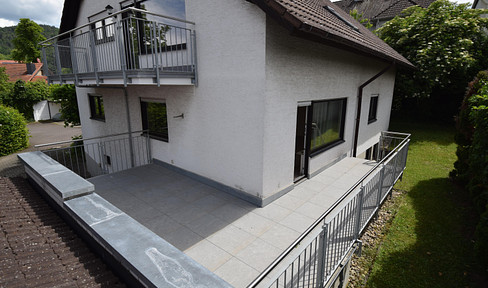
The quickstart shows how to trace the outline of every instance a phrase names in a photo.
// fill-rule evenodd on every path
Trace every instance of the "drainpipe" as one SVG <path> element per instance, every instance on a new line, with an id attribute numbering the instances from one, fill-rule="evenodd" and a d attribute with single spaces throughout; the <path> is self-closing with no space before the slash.
<path id="1" fill-rule="evenodd" d="M 362 104 L 363 89 L 369 84 L 385 73 L 392 67 L 396 64 L 393 62 L 386 67 L 378 73 L 358 87 L 357 106 L 357 111 L 356 115 L 354 140 L 353 153 L 353 157 L 357 157 L 357 151 L 358 141 L 360 126 L 361 108 Z"/>

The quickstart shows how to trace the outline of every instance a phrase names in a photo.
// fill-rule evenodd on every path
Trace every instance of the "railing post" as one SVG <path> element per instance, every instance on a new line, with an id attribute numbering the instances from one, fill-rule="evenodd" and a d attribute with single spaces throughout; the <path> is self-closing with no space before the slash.
<path id="1" fill-rule="evenodd" d="M 126 68 L 127 64 L 125 63 L 126 59 L 126 54 L 123 37 L 123 26 L 122 21 L 124 20 L 118 20 L 118 16 L 117 18 L 117 22 L 116 37 L 118 41 L 120 61 L 121 68 L 122 74 L 123 75 L 124 87 L 127 87 L 127 81 Z"/>
<path id="2" fill-rule="evenodd" d="M 153 65 L 155 65 L 157 87 L 160 87 L 160 82 L 159 63 L 158 59 L 159 57 L 158 48 L 160 44 L 156 42 L 160 42 L 159 38 L 156 36 L 160 36 L 157 33 L 156 27 L 157 23 L 154 21 L 152 21 L 153 29 L 153 37 L 152 37 L 154 42 L 153 47 L 153 61 L 154 61 Z"/>
<path id="3" fill-rule="evenodd" d="M 382 159 L 383 142 L 383 132 L 381 132 L 379 140 L 379 143 L 376 157 L 377 161 L 381 161 Z"/>
<path id="4" fill-rule="evenodd" d="M 317 279 L 317 284 L 316 288 L 322 288 L 325 283 L 324 284 L 325 280 L 326 259 L 328 240 L 327 238 L 328 234 L 328 224 L 324 224 L 322 227 L 322 231 L 320 234 L 319 239 L 319 243 L 317 259 L 318 266 L 317 269 L 317 274 L 316 281 Z"/>
<path id="5" fill-rule="evenodd" d="M 96 30 L 90 29 L 90 34 L 89 32 L 90 38 L 90 42 L 92 58 L 92 62 L 94 70 L 96 81 L 97 86 L 99 85 L 100 79 L 99 81 L 98 68 L 98 64 L 96 51 L 95 40 L 96 34 Z"/>
<path id="6" fill-rule="evenodd" d="M 56 43 L 52 45 L 54 45 L 55 55 L 56 67 L 59 77 L 60 84 L 62 81 L 62 75 L 60 57 L 59 52 L 59 48 L 57 42 Z"/>
<path id="7" fill-rule="evenodd" d="M 193 29 L 191 33 L 192 49 L 193 66 L 194 80 L 194 85 L 197 86 L 198 86 L 198 75 L 197 54 L 196 35 L 196 31 L 194 30 Z"/>
<path id="8" fill-rule="evenodd" d="M 377 217 L 379 209 L 381 202 L 382 197 L 383 183 L 385 166 L 383 163 L 380 169 L 379 175 L 378 190 L 378 194 L 376 206 L 376 213 L 375 211 L 376 217 Z"/>
<path id="9" fill-rule="evenodd" d="M 44 75 L 49 76 L 50 76 L 49 71 L 48 65 L 48 61 L 46 55 L 45 46 L 42 46 L 42 52 L 43 64 L 44 62 L 43 67 L 43 71 Z"/>
<path id="10" fill-rule="evenodd" d="M 147 165 L 148 164 L 152 163 L 152 158 L 150 157 L 152 157 L 151 153 L 150 142 L 149 133 L 146 133 L 145 137 L 146 137 L 147 153 L 148 161 Z"/>
<path id="11" fill-rule="evenodd" d="M 357 216 L 355 226 L 355 232 L 354 230 L 355 239 L 358 239 L 359 237 L 360 230 L 361 226 L 361 219 L 363 207 L 364 190 L 364 186 L 361 186 L 360 191 L 358 194 L 358 198 Z"/>
<path id="12" fill-rule="evenodd" d="M 70 33 L 69 42 L 70 51 L 72 70 L 73 68 L 73 73 L 75 77 L 75 86 L 79 85 L 78 84 L 78 71 L 76 55 L 73 48 L 72 39 L 71 35 Z"/>

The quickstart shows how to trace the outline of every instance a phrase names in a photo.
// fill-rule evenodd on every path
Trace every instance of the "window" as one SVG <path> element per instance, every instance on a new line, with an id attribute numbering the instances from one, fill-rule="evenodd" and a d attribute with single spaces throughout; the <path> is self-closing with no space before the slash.
<path id="1" fill-rule="evenodd" d="M 91 94 L 89 94 L 89 102 L 91 115 L 91 119 L 104 121 L 105 119 L 103 101 L 103 99 L 101 95 Z"/>
<path id="2" fill-rule="evenodd" d="M 100 44 L 108 42 L 114 41 L 115 30 L 115 26 L 114 22 L 112 18 L 108 18 L 98 21 L 93 24 L 92 25 L 92 29 L 94 29 L 94 33 L 95 41 L 96 44 Z"/>
<path id="3" fill-rule="evenodd" d="M 346 103 L 347 99 L 338 99 L 325 101 L 315 102 L 312 103 L 312 122 L 310 135 L 311 135 L 310 149 L 312 154 L 315 152 L 320 152 L 343 142 L 344 142 L 344 127 L 346 108 Z"/>
<path id="4" fill-rule="evenodd" d="M 141 101 L 141 110 L 142 118 L 143 130 L 148 130 L 149 136 L 156 139 L 168 142 L 169 135 L 168 134 L 167 111 L 166 103 L 160 102 L 153 102 Z"/>
<path id="5" fill-rule="evenodd" d="M 379 96 L 377 95 L 372 95 L 370 99 L 370 103 L 368 117 L 368 124 L 376 121 L 377 119 L 377 108 Z"/>

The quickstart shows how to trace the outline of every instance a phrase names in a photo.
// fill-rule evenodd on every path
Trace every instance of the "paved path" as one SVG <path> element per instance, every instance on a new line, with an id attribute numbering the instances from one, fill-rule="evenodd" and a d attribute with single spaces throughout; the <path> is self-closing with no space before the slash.
<path id="1" fill-rule="evenodd" d="M 63 122 L 49 122 L 43 123 L 35 122 L 27 125 L 30 133 L 29 148 L 7 156 L 0 157 L 0 177 L 13 177 L 24 176 L 24 170 L 17 157 L 17 153 L 32 151 L 36 151 L 35 145 L 55 142 L 67 140 L 71 140 L 73 136 L 77 136 L 81 135 L 81 127 L 64 127 Z"/>

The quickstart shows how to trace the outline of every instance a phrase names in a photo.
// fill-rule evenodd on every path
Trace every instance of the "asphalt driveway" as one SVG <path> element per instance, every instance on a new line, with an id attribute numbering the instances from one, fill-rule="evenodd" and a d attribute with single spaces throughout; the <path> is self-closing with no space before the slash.
<path id="1" fill-rule="evenodd" d="M 78 136 L 82 134 L 81 127 L 64 127 L 64 122 L 46 122 L 42 123 L 38 122 L 34 122 L 27 125 L 30 133 L 29 147 L 24 150 L 18 152 L 10 155 L 0 157 L 0 177 L 9 177 L 24 176 L 24 171 L 17 157 L 17 153 L 32 151 L 36 151 L 35 145 L 50 143 L 68 140 L 71 140 L 73 136 Z"/>

